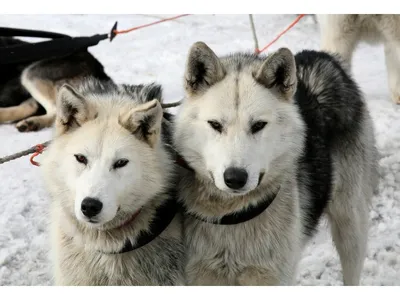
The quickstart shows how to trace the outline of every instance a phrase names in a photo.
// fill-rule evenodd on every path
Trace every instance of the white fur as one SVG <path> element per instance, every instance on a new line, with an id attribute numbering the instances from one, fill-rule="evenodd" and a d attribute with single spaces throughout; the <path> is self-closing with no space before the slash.
<path id="1" fill-rule="evenodd" d="M 248 73 L 241 73 L 239 80 L 239 98 L 244 99 L 255 99 L 251 102 L 242 102 L 237 109 L 233 100 L 235 91 L 230 88 L 234 83 L 235 77 L 231 75 L 209 88 L 200 99 L 183 104 L 180 115 L 177 119 L 176 134 L 179 138 L 183 133 L 185 137 L 185 146 L 180 149 L 185 156 L 200 155 L 204 161 L 196 162 L 196 170 L 204 176 L 213 176 L 216 185 L 222 192 L 234 193 L 224 182 L 223 173 L 229 167 L 244 168 L 248 173 L 248 181 L 239 194 L 244 194 L 255 189 L 258 183 L 260 173 L 269 172 L 272 162 L 286 153 L 290 152 L 292 147 L 300 146 L 289 142 L 295 140 L 289 137 L 302 131 L 303 122 L 299 117 L 295 106 L 283 101 L 278 101 L 276 96 L 270 91 L 254 83 L 254 79 Z M 250 134 L 249 115 L 256 121 L 263 121 L 268 122 L 265 128 L 255 135 Z M 224 124 L 224 133 L 220 134 L 211 128 L 207 120 L 217 120 Z M 198 118 L 191 120 L 192 111 L 198 111 Z M 278 122 L 279 116 L 291 121 L 289 122 Z M 188 129 L 184 126 L 188 123 L 192 124 Z"/>
<path id="2" fill-rule="evenodd" d="M 82 95 L 65 88 L 61 92 L 58 100 L 55 137 L 50 146 L 46 149 L 41 167 L 47 188 L 52 198 L 51 212 L 52 251 L 53 255 L 55 284 L 60 285 L 159 285 L 182 284 L 183 280 L 179 265 L 183 258 L 183 252 L 180 240 L 181 234 L 179 216 L 175 217 L 169 226 L 151 242 L 143 247 L 123 254 L 106 254 L 120 251 L 128 239 L 134 244 L 140 232 L 149 231 L 156 209 L 167 200 L 166 190 L 171 184 L 171 176 L 173 172 L 172 160 L 162 144 L 160 135 L 162 114 L 161 104 L 156 100 L 142 104 L 135 99 L 131 99 L 126 95 L 92 91 Z M 81 208 L 82 200 L 87 197 L 96 198 L 103 204 L 102 212 L 90 219 L 83 215 Z M 146 117 L 150 119 L 148 139 L 138 134 L 135 130 L 138 125 L 134 122 Z M 122 168 L 113 168 L 114 163 L 120 159 L 125 159 L 129 162 Z M 75 158 L 77 154 L 86 156 L 87 162 L 86 166 Z M 140 212 L 133 221 L 120 228 L 140 210 Z M 70 121 L 72 117 L 79 125 Z"/>

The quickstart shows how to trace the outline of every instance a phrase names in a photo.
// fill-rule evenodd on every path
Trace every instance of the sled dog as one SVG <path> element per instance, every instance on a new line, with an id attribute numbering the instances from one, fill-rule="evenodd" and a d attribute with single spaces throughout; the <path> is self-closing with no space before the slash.
<path id="1" fill-rule="evenodd" d="M 163 111 L 161 105 L 161 87 L 155 84 L 132 86 L 88 79 L 75 87 L 65 84 L 61 87 L 56 104 L 56 116 L 53 141 L 45 151 L 42 166 L 45 185 L 51 197 L 51 244 L 54 264 L 55 284 L 61 285 L 184 285 L 183 268 L 184 250 L 182 236 L 182 222 L 177 205 L 176 184 L 176 173 L 171 151 L 166 147 L 169 132 L 168 123 L 163 121 Z"/>
<path id="2" fill-rule="evenodd" d="M 188 55 L 184 80 L 186 96 L 174 121 L 174 141 L 176 149 L 194 171 L 185 171 L 179 183 L 179 198 L 186 212 L 184 237 L 187 250 L 186 276 L 189 285 L 291 285 L 295 283 L 296 271 L 303 247 L 316 230 L 320 218 L 325 213 L 330 221 L 333 239 L 340 257 L 345 285 L 359 285 L 367 244 L 369 204 L 377 181 L 377 158 L 373 124 L 359 88 L 342 66 L 339 59 L 325 52 L 303 51 L 294 56 L 288 48 L 282 48 L 267 56 L 239 53 L 218 57 L 204 42 L 197 42 L 191 48 Z"/>

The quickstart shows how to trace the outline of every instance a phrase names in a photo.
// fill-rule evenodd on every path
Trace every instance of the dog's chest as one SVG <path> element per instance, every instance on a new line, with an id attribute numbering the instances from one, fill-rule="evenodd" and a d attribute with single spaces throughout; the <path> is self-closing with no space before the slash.
<path id="1" fill-rule="evenodd" d="M 121 254 L 104 254 L 97 252 L 85 252 L 73 251 L 73 247 L 61 249 L 60 268 L 63 274 L 63 285 L 100 285 L 104 286 L 115 285 L 180 285 L 183 281 L 182 276 L 183 272 L 182 268 L 183 254 L 183 245 L 178 241 L 157 240 L 145 247 Z"/>
<path id="2" fill-rule="evenodd" d="M 196 260 L 197 255 L 204 261 L 208 260 L 234 268 L 240 268 L 240 267 L 262 261 L 267 261 L 273 258 L 275 252 L 279 247 L 279 241 L 275 239 L 271 232 L 266 231 L 262 223 L 262 217 L 255 220 L 251 220 L 245 223 L 233 225 L 219 225 L 211 224 L 196 220 L 191 218 L 187 220 L 185 228 L 186 234 L 186 238 L 189 254 L 189 258 Z"/>

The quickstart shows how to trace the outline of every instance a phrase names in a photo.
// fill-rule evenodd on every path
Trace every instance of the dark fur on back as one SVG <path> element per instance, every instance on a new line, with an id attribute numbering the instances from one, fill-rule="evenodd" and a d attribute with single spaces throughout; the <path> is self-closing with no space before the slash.
<path id="1" fill-rule="evenodd" d="M 298 178 L 300 185 L 307 188 L 311 201 L 307 203 L 302 203 L 307 219 L 304 230 L 306 234 L 311 235 L 316 228 L 318 221 L 331 197 L 333 178 L 332 154 L 339 145 L 343 150 L 343 144 L 346 145 L 352 142 L 352 137 L 360 135 L 362 117 L 365 107 L 360 90 L 354 81 L 343 68 L 340 61 L 327 53 L 307 50 L 299 53 L 295 56 L 297 68 L 298 85 L 295 100 L 307 127 L 305 151 L 300 160 Z"/>
<path id="2" fill-rule="evenodd" d="M 163 101 L 162 96 L 162 89 L 161 85 L 160 85 L 153 83 L 152 84 L 146 85 L 122 85 L 122 89 L 129 94 L 138 99 L 142 102 L 147 102 L 152 100 L 155 99 L 159 100 L 162 104 Z"/>
<path id="3" fill-rule="evenodd" d="M 89 78 L 76 87 L 76 90 L 83 96 L 88 95 L 113 95 L 117 96 L 122 95 L 127 95 L 136 101 L 140 103 L 148 102 L 154 99 L 160 100 L 161 104 L 163 100 L 162 95 L 162 86 L 156 83 L 152 83 L 145 85 L 141 84 L 139 85 L 130 85 L 124 84 L 118 85 L 112 81 L 108 81 L 96 80 L 96 78 Z"/>

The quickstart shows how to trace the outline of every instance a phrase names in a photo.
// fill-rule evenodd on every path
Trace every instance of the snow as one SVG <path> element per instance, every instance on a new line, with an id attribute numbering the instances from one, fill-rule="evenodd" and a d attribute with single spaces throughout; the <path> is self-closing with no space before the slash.
<path id="1" fill-rule="evenodd" d="M 235 51 L 248 50 L 252 51 L 254 46 L 248 15 L 193 15 L 118 36 L 111 44 L 106 40 L 89 49 L 102 63 L 110 76 L 116 81 L 134 84 L 156 81 L 163 85 L 165 102 L 178 101 L 183 94 L 182 78 L 186 56 L 189 48 L 194 42 L 202 40 L 220 55 Z M 381 179 L 378 196 L 373 199 L 369 237 L 368 255 L 362 275 L 361 285 L 400 285 L 400 107 L 396 107 L 390 100 L 382 45 L 371 47 L 362 43 L 354 55 L 353 72 L 365 95 L 376 126 L 377 141 L 381 157 L 380 162 Z M 51 272 L 48 256 L 49 245 L 47 224 L 49 199 L 44 189 L 39 169 L 29 163 L 29 157 L 24 157 L 0 166 L 0 285 L 52 285 Z M 160 16 L 137 15 L 1 15 L 0 26 L 7 26 L 61 32 L 75 36 L 82 36 L 108 32 L 115 21 L 119 21 L 119 28 L 124 29 L 158 20 Z M 298 285 L 341 285 L 341 269 L 339 259 L 330 237 L 329 228 L 324 220 L 319 232 L 304 251 L 298 274 Z M 270 52 L 282 46 L 288 47 L 295 52 L 305 48 L 319 49 L 319 30 L 311 17 L 305 17 L 276 43 L 269 48 Z M 0 157 L 28 148 L 51 138 L 51 129 L 33 133 L 20 133 L 11 125 L 0 125 Z M 254 18 L 261 48 L 270 41 L 295 19 L 295 15 L 255 15 Z"/>

